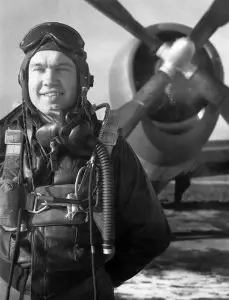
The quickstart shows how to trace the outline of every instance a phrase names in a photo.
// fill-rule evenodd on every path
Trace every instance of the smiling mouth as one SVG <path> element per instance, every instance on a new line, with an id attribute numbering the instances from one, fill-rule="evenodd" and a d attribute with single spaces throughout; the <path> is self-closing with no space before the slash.
<path id="1" fill-rule="evenodd" d="M 63 93 L 59 92 L 46 92 L 48 93 L 44 93 L 40 94 L 43 96 L 52 97 L 57 97 L 63 95 Z"/>

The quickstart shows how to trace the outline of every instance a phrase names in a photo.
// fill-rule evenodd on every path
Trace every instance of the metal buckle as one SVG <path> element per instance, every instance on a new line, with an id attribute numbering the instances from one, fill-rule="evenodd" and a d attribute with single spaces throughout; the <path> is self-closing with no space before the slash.
<path id="1" fill-rule="evenodd" d="M 65 218 L 69 220 L 73 220 L 75 216 L 78 212 L 82 211 L 80 207 L 80 205 L 76 204 L 67 204 L 67 215 L 66 213 Z M 77 196 L 75 194 L 71 193 L 69 193 L 66 198 L 67 199 L 77 199 Z"/>
<path id="2" fill-rule="evenodd" d="M 27 210 L 30 212 L 36 214 L 40 213 L 47 209 L 48 209 L 49 206 L 47 201 L 43 199 L 41 199 L 42 195 L 43 194 L 37 193 L 34 194 L 35 198 L 33 208 L 32 210 Z M 38 205 L 44 206 L 39 209 L 38 210 Z M 38 201 L 42 201 L 42 203 L 38 203 Z"/>
<path id="3" fill-rule="evenodd" d="M 78 212 L 81 212 L 79 205 L 69 204 L 71 205 L 67 205 L 67 215 L 66 213 L 65 218 L 69 220 L 73 220 L 75 216 Z"/>

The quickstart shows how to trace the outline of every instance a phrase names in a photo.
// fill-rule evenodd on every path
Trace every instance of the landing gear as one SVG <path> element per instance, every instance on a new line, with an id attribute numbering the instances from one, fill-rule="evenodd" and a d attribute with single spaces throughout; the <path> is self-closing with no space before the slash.
<path id="1" fill-rule="evenodd" d="M 181 203 L 184 192 L 189 188 L 190 184 L 190 174 L 182 174 L 175 177 L 175 182 L 174 197 L 174 201 L 175 205 L 179 205 Z"/>

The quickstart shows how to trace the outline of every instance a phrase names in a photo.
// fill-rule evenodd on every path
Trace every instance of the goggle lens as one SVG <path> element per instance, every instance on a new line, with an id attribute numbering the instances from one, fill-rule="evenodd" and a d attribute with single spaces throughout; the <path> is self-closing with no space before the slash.
<path id="1" fill-rule="evenodd" d="M 79 53 L 83 51 L 84 43 L 83 39 L 78 32 L 71 27 L 67 25 L 56 22 L 49 22 L 47 23 L 43 23 L 32 28 L 26 35 L 20 44 L 20 48 L 22 49 L 25 54 L 30 51 L 36 48 L 42 41 L 46 36 L 50 36 L 59 44 L 63 47 L 68 49 L 74 52 Z"/>

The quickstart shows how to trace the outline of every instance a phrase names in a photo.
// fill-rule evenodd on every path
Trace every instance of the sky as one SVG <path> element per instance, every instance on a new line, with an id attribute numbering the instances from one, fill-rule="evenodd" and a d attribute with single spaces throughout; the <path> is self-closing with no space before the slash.
<path id="1" fill-rule="evenodd" d="M 83 0 L 16 0 L 0 0 L 0 102 L 1 106 L 0 113 L 0 119 L 4 116 L 11 110 L 14 103 L 21 101 L 21 91 L 17 80 L 18 72 L 23 56 L 23 54 L 19 48 L 19 43 L 28 30 L 33 26 L 46 21 L 56 21 L 65 23 L 73 27 L 80 32 L 85 42 L 89 65 L 91 73 L 95 76 L 95 86 L 89 92 L 89 100 L 94 103 L 109 102 L 109 91 L 108 84 L 109 72 L 112 62 L 117 51 L 132 39 L 132 35 L 96 10 Z M 172 22 L 181 23 L 193 27 L 205 11 L 213 1 L 209 0 L 193 1 L 189 0 L 120 0 L 119 2 L 132 14 L 134 18 L 144 26 L 148 26 L 160 22 Z M 229 26 L 226 26 L 215 33 L 211 40 L 216 47 L 223 61 L 225 68 L 225 82 L 229 84 L 229 59 L 228 55 L 229 43 Z"/>

